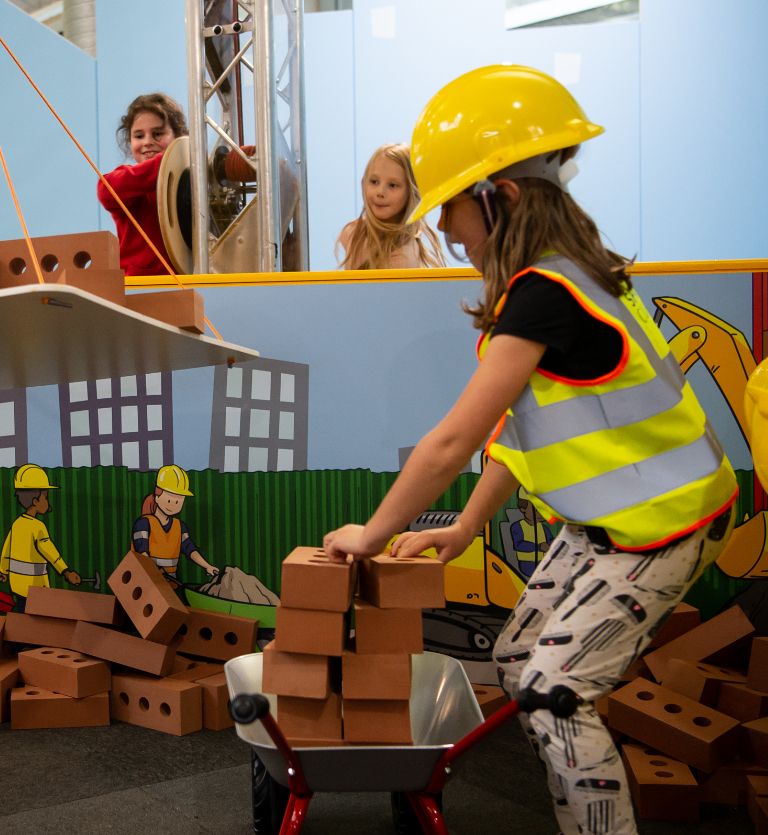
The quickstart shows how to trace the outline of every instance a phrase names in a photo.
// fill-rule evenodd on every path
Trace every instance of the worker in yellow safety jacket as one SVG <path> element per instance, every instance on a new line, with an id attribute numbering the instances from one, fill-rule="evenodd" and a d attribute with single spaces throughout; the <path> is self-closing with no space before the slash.
<path id="1" fill-rule="evenodd" d="M 531 576 L 547 551 L 553 538 L 551 531 L 543 523 L 543 518 L 529 499 L 528 494 L 524 487 L 520 486 L 517 491 L 518 501 L 518 508 L 523 514 L 523 518 L 513 523 L 510 527 L 510 531 L 520 571 L 526 578 Z"/>
<path id="2" fill-rule="evenodd" d="M 148 555 L 163 572 L 175 587 L 180 556 L 184 555 L 200 566 L 210 575 L 218 574 L 219 570 L 205 560 L 190 536 L 186 524 L 177 518 L 186 498 L 194 496 L 189 487 L 188 474 L 178 466 L 170 465 L 161 468 L 158 472 L 154 493 L 146 497 L 142 509 L 142 516 L 134 523 L 131 547 L 136 552 Z"/>
<path id="3" fill-rule="evenodd" d="M 50 483 L 46 474 L 39 466 L 27 464 L 17 470 L 14 481 L 15 494 L 24 511 L 14 522 L 4 542 L 0 558 L 0 583 L 9 580 L 18 611 L 24 614 L 29 587 L 49 587 L 48 566 L 50 565 L 71 584 L 77 586 L 81 581 L 80 574 L 69 569 L 50 538 L 46 526 L 38 517 L 52 510 L 48 498 L 48 490 L 59 489 Z"/>

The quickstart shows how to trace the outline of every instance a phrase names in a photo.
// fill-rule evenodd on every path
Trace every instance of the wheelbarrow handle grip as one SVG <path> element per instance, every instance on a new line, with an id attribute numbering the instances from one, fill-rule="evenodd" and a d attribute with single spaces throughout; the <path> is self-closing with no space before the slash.
<path id="1" fill-rule="evenodd" d="M 239 724 L 249 724 L 265 716 L 269 713 L 269 701 L 263 694 L 239 694 L 232 699 L 229 705 L 229 712 L 232 719 Z"/>
<path id="2" fill-rule="evenodd" d="M 529 687 L 520 691 L 517 697 L 518 707 L 524 712 L 529 713 L 542 709 L 548 710 L 555 716 L 559 718 L 567 718 L 573 715 L 582 701 L 576 693 L 565 685 L 557 685 L 547 693 L 540 693 Z"/>

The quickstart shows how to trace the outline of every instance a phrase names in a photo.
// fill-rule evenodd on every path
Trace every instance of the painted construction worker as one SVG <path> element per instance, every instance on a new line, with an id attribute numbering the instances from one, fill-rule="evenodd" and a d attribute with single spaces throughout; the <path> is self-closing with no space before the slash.
<path id="1" fill-rule="evenodd" d="M 530 500 L 524 487 L 520 486 L 517 493 L 518 507 L 523 514 L 523 519 L 517 521 L 510 526 L 510 531 L 518 562 L 519 569 L 524 576 L 531 577 L 553 539 L 553 535 L 543 523 L 543 518 Z"/>
<path id="2" fill-rule="evenodd" d="M 78 586 L 81 582 L 80 575 L 69 568 L 50 539 L 46 526 L 39 517 L 52 510 L 48 497 L 49 490 L 60 488 L 50 484 L 47 475 L 40 467 L 33 464 L 25 464 L 16 472 L 14 480 L 15 495 L 24 512 L 15 520 L 5 540 L 0 557 L 0 583 L 9 580 L 18 611 L 24 614 L 29 587 L 50 587 L 48 572 L 49 564 L 72 585 Z"/>
<path id="3" fill-rule="evenodd" d="M 206 561 L 189 535 L 186 524 L 177 517 L 183 506 L 186 497 L 192 497 L 187 473 L 177 465 L 163 466 L 158 472 L 155 491 L 145 498 L 142 508 L 142 515 L 134 524 L 132 536 L 132 549 L 138 553 L 147 554 L 167 576 L 174 588 L 178 588 L 180 583 L 176 582 L 179 558 L 184 555 L 203 568 L 208 575 L 216 575 L 220 570 Z"/>

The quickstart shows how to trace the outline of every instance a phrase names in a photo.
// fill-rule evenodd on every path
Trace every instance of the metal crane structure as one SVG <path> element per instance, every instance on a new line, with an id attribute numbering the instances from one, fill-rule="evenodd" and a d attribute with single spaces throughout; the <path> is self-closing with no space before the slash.
<path id="1" fill-rule="evenodd" d="M 181 272 L 198 274 L 274 272 L 284 270 L 308 271 L 307 189 L 304 111 L 303 0 L 185 0 L 190 133 L 188 143 L 179 149 L 180 163 L 170 154 L 166 175 L 161 177 L 166 197 L 160 204 L 161 217 L 178 218 L 176 243 L 168 252 Z M 237 153 L 252 171 L 247 182 L 234 182 L 225 178 L 224 161 L 229 152 Z M 255 152 L 249 155 L 241 148 L 255 144 Z"/>

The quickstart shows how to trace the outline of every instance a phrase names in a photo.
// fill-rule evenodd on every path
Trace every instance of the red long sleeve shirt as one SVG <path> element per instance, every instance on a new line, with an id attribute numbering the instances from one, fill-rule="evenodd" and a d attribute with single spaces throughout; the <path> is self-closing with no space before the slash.
<path id="1" fill-rule="evenodd" d="M 120 166 L 104 176 L 164 258 L 170 265 L 170 260 L 163 242 L 159 224 L 156 193 L 157 180 L 162 154 L 158 154 L 153 158 L 137 164 Z M 99 201 L 111 214 L 116 224 L 120 250 L 120 265 L 127 275 L 164 275 L 168 272 L 101 181 L 98 182 L 97 193 Z"/>

